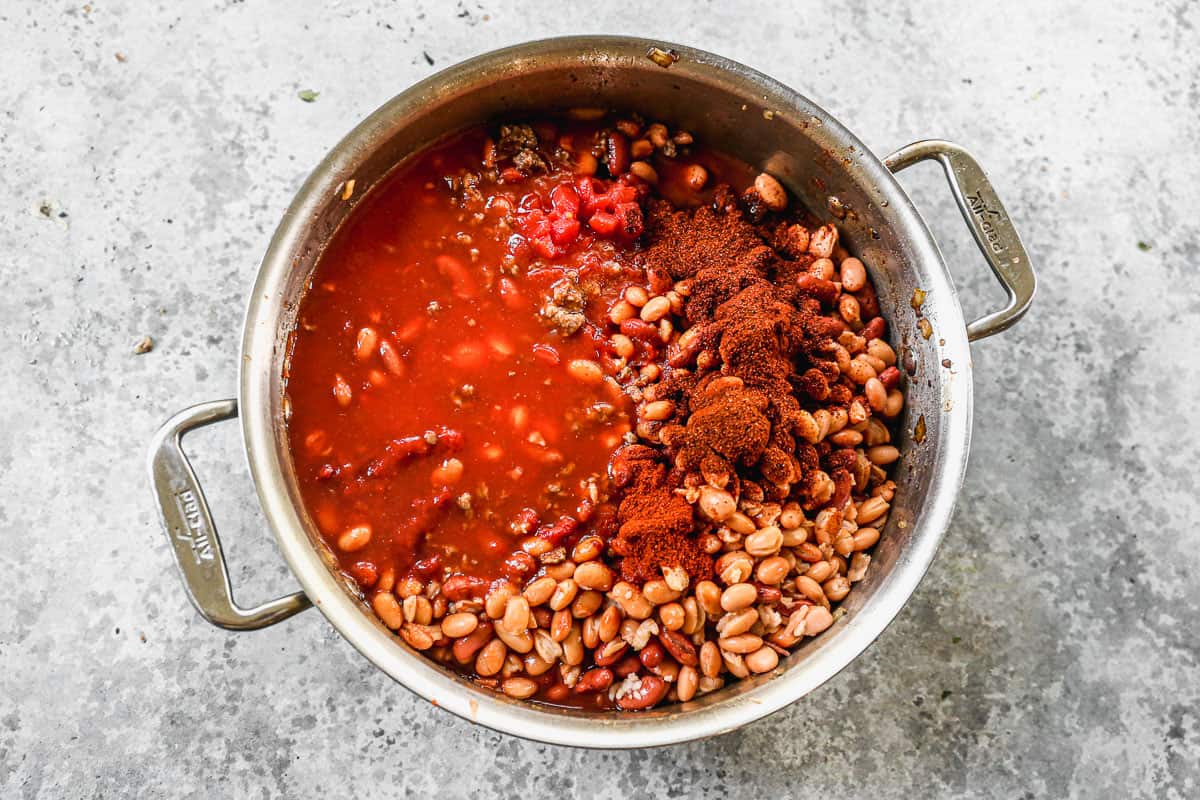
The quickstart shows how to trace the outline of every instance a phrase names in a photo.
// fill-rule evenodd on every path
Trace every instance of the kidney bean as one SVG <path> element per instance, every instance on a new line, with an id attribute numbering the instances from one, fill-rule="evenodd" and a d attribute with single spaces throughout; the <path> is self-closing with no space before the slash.
<path id="1" fill-rule="evenodd" d="M 539 343 L 533 345 L 531 349 L 534 356 L 544 362 L 553 365 L 558 365 L 561 361 L 561 357 L 556 349 L 549 345 Z"/>
<path id="2" fill-rule="evenodd" d="M 832 281 L 824 280 L 808 273 L 803 273 L 797 279 L 797 285 L 801 294 L 815 298 L 825 305 L 832 304 L 838 295 L 838 288 Z"/>
<path id="3" fill-rule="evenodd" d="M 475 673 L 485 677 L 490 677 L 499 673 L 507 657 L 507 648 L 502 640 L 493 638 L 489 641 L 479 650 L 475 660 Z"/>
<path id="4" fill-rule="evenodd" d="M 681 668 L 677 662 L 671 659 L 665 659 L 659 666 L 651 670 L 652 673 L 662 678 L 669 684 L 673 684 L 677 677 Z"/>
<path id="5" fill-rule="evenodd" d="M 625 320 L 620 323 L 620 332 L 630 338 L 644 342 L 649 342 L 654 343 L 659 341 L 659 333 L 657 327 L 639 318 L 631 318 Z"/>
<path id="6" fill-rule="evenodd" d="M 622 621 L 622 616 L 619 608 L 615 606 L 609 606 L 600 616 L 599 622 L 597 624 L 597 634 L 601 642 L 609 642 L 616 638 L 621 629 Z"/>
<path id="7" fill-rule="evenodd" d="M 362 474 L 370 478 L 381 477 L 393 471 L 401 462 L 412 457 L 425 455 L 432 451 L 433 447 L 423 436 L 410 436 L 393 439 L 384 446 L 384 454 L 368 462 Z"/>
<path id="8" fill-rule="evenodd" d="M 695 666 L 698 662 L 698 657 L 694 644 L 685 636 L 677 631 L 669 630 L 662 630 L 658 636 L 659 640 L 673 658 L 681 664 L 687 666 Z"/>
<path id="9" fill-rule="evenodd" d="M 757 594 L 757 601 L 762 604 L 771 605 L 779 601 L 782 597 L 782 593 L 778 587 L 770 586 L 759 583 L 755 583 Z"/>
<path id="10" fill-rule="evenodd" d="M 664 269 L 651 267 L 647 271 L 647 284 L 650 291 L 654 294 L 658 295 L 665 294 L 674 287 L 674 281 L 670 274 Z"/>
<path id="11" fill-rule="evenodd" d="M 667 682 L 656 676 L 649 675 L 642 676 L 640 686 L 617 700 L 618 707 L 628 711 L 649 709 L 663 700 L 669 689 Z"/>
<path id="12" fill-rule="evenodd" d="M 529 583 L 524 589 L 523 594 L 531 606 L 539 606 L 547 602 L 553 595 L 557 588 L 558 582 L 553 578 L 548 576 L 544 576 Z"/>
<path id="13" fill-rule="evenodd" d="M 613 642 L 609 642 L 594 653 L 594 663 L 598 666 L 603 666 L 607 667 L 616 664 L 623 656 L 628 649 L 628 644 L 620 640 L 614 640 Z"/>
<path id="14" fill-rule="evenodd" d="M 598 591 L 592 590 L 586 590 L 579 593 L 571 605 L 571 611 L 573 616 L 580 619 L 589 617 L 595 613 L 603 602 L 604 595 Z"/>
<path id="15" fill-rule="evenodd" d="M 456 662 L 463 664 L 469 663 L 480 649 L 492 639 L 492 622 L 481 622 L 473 631 L 462 637 L 456 639 L 450 650 Z"/>
<path id="16" fill-rule="evenodd" d="M 367 561 L 359 561 L 352 566 L 349 571 L 351 575 L 361 588 L 367 589 L 373 587 L 378 579 L 378 568 L 374 563 Z"/>
<path id="17" fill-rule="evenodd" d="M 442 632 L 448 637 L 457 639 L 468 636 L 478 628 L 479 622 L 475 615 L 467 612 L 460 612 L 443 617 L 441 623 Z"/>
<path id="18" fill-rule="evenodd" d="M 572 689 L 561 683 L 557 683 L 546 690 L 544 694 L 546 701 L 552 703 L 563 703 L 569 696 Z"/>
<path id="19" fill-rule="evenodd" d="M 359 362 L 365 362 L 369 360 L 374 351 L 378 341 L 378 335 L 374 328 L 368 326 L 361 329 L 358 334 L 356 340 L 355 354 L 356 358 Z"/>
<path id="20" fill-rule="evenodd" d="M 708 181 L 708 172 L 702 165 L 696 164 L 692 164 L 685 168 L 682 176 L 684 185 L 691 190 L 698 193 Z"/>
<path id="21" fill-rule="evenodd" d="M 594 668 L 581 675 L 574 688 L 576 693 L 584 693 L 605 691 L 613 684 L 614 674 L 609 668 Z"/>
<path id="22" fill-rule="evenodd" d="M 539 687 L 537 683 L 529 678 L 519 677 L 511 677 L 502 682 L 502 692 L 511 697 L 518 699 L 526 699 L 532 697 L 537 691 Z"/>
<path id="23" fill-rule="evenodd" d="M 637 656 L 629 655 L 623 658 L 612 667 L 615 676 L 621 678 L 626 677 L 637 672 L 642 668 L 642 664 Z"/>
<path id="24" fill-rule="evenodd" d="M 570 536 L 580 527 L 580 521 L 572 516 L 562 515 L 555 522 L 539 527 L 536 534 L 539 538 L 548 539 L 553 545 L 557 545 Z"/>
<path id="25" fill-rule="evenodd" d="M 613 588 L 614 575 L 612 570 L 601 562 L 593 560 L 578 565 L 574 574 L 574 579 L 578 586 L 586 590 L 594 590 L 605 592 Z"/>
<path id="26" fill-rule="evenodd" d="M 618 177 L 627 171 L 630 165 L 630 152 L 628 139 L 621 133 L 613 131 L 608 133 L 605 143 L 605 150 L 608 169 L 611 176 Z"/>
<path id="27" fill-rule="evenodd" d="M 435 575 L 440 575 L 442 568 L 442 564 L 443 560 L 441 554 L 434 554 L 427 558 L 415 562 L 412 567 L 412 572 L 419 577 L 427 581 L 433 579 Z"/>
<path id="28" fill-rule="evenodd" d="M 665 654 L 661 644 L 655 642 L 651 642 L 639 652 L 638 657 L 642 664 L 646 667 L 652 669 L 658 666 L 662 663 Z"/>
<path id="29" fill-rule="evenodd" d="M 484 579 L 474 576 L 455 574 L 446 579 L 442 586 L 441 592 L 448 600 L 455 601 L 464 600 L 468 598 L 482 598 L 487 590 L 488 584 Z"/>
<path id="30" fill-rule="evenodd" d="M 677 692 L 679 701 L 686 702 L 692 699 L 695 695 L 698 687 L 699 675 L 695 667 L 687 666 L 683 666 L 679 671 L 676 683 Z"/>
<path id="31" fill-rule="evenodd" d="M 863 289 L 853 294 L 860 308 L 863 319 L 869 319 L 879 317 L 880 310 L 876 293 L 872 285 L 868 283 Z"/>
<path id="32" fill-rule="evenodd" d="M 537 562 L 534 557 L 522 551 L 515 551 L 505 561 L 503 566 L 505 574 L 512 580 L 522 580 L 524 576 L 536 570 L 537 566 Z"/>
<path id="33" fill-rule="evenodd" d="M 860 335 L 868 342 L 882 337 L 886 330 L 886 322 L 882 317 L 876 316 L 868 322 L 860 332 Z"/>
<path id="34" fill-rule="evenodd" d="M 901 377 L 899 369 L 894 366 L 889 366 L 879 374 L 878 379 L 888 391 L 895 389 L 899 382 Z"/>
<path id="35" fill-rule="evenodd" d="M 520 310 L 526 307 L 527 304 L 516 285 L 511 278 L 506 276 L 500 278 L 498 282 L 498 289 L 501 299 L 505 306 L 511 310 Z"/>

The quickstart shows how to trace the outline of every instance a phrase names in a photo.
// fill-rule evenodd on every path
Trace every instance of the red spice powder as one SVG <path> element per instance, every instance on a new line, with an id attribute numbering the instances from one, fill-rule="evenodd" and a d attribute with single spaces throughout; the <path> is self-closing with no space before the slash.
<path id="1" fill-rule="evenodd" d="M 712 574 L 712 559 L 699 548 L 693 535 L 694 526 L 693 509 L 681 495 L 674 492 L 666 467 L 656 449 L 641 445 L 629 445 L 614 454 L 612 465 L 614 483 L 625 490 L 618 509 L 619 531 L 612 543 L 613 552 L 622 557 L 621 571 L 624 579 L 639 582 L 662 577 L 662 566 L 681 566 L 697 579 Z"/>
<path id="2" fill-rule="evenodd" d="M 638 582 L 661 576 L 664 567 L 682 566 L 695 581 L 712 575 L 712 558 L 704 552 L 684 489 L 706 482 L 737 487 L 745 495 L 778 501 L 804 494 L 807 476 L 819 468 L 824 455 L 839 490 L 849 488 L 846 458 L 824 445 L 823 452 L 794 438 L 802 398 L 827 404 L 849 402 L 850 392 L 829 368 L 834 340 L 844 329 L 842 322 L 821 312 L 825 286 L 815 285 L 806 271 L 813 259 L 806 253 L 793 253 L 788 225 L 760 229 L 747 220 L 730 193 L 717 191 L 713 205 L 681 211 L 662 200 L 647 203 L 644 267 L 650 277 L 667 275 L 690 284 L 684 315 L 696 332 L 692 351 L 669 356 L 662 380 L 650 390 L 654 398 L 674 401 L 677 415 L 659 430 L 660 447 L 639 445 L 623 448 L 613 459 L 613 473 L 621 494 L 618 533 L 612 544 L 625 579 Z"/>

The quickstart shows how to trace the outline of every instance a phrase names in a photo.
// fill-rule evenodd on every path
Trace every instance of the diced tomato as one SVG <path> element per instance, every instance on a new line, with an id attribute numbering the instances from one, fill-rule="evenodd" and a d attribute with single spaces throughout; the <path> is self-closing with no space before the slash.
<path id="1" fill-rule="evenodd" d="M 539 527 L 536 534 L 540 538 L 546 539 L 556 545 L 560 544 L 580 527 L 580 522 L 572 516 L 562 515 L 553 523 Z"/>
<path id="2" fill-rule="evenodd" d="M 549 259 L 554 258 L 561 254 L 549 235 L 545 235 L 529 240 L 535 252 L 542 257 Z"/>
<path id="3" fill-rule="evenodd" d="M 551 237 L 554 242 L 561 246 L 565 246 L 576 239 L 580 231 L 580 222 L 572 216 L 570 217 L 557 217 L 551 220 Z"/>
<path id="4" fill-rule="evenodd" d="M 581 203 L 579 195 L 569 183 L 563 183 L 556 186 L 551 192 L 551 203 L 555 211 L 560 214 L 573 216 L 579 213 Z"/>
<path id="5" fill-rule="evenodd" d="M 604 236 L 609 236 L 616 232 L 619 226 L 619 219 L 614 215 L 605 211 L 598 211 L 592 215 L 588 221 L 589 226 L 598 233 Z"/>

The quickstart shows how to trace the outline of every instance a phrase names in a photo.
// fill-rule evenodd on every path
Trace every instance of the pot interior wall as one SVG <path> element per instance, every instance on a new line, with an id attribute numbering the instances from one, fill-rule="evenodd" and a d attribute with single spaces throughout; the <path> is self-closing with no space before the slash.
<path id="1" fill-rule="evenodd" d="M 915 288 L 928 288 L 943 266 L 930 260 L 930 244 L 911 237 L 918 220 L 902 196 L 887 188 L 882 166 L 816 107 L 798 106 L 795 94 L 755 74 L 759 91 L 753 92 L 734 74 L 728 62 L 720 62 L 722 72 L 709 68 L 709 56 L 684 49 L 680 61 L 665 70 L 643 56 L 618 56 L 580 49 L 574 68 L 563 68 L 562 57 L 523 56 L 492 64 L 483 76 L 468 63 L 452 70 L 449 77 L 419 85 L 375 113 L 347 140 L 353 144 L 325 163 L 318 178 L 334 189 L 310 211 L 307 238 L 296 245 L 278 319 L 272 405 L 279 459 L 294 503 L 300 508 L 283 426 L 281 374 L 296 307 L 323 246 L 362 197 L 401 161 L 450 131 L 518 111 L 594 107 L 630 110 L 692 132 L 696 138 L 772 172 L 820 219 L 837 222 L 846 246 L 868 266 L 890 327 L 888 337 L 906 365 L 916 368 L 908 383 L 909 402 L 897 442 L 905 456 L 898 468 L 895 507 L 867 574 L 842 605 L 847 614 L 834 629 L 800 647 L 785 663 L 793 666 L 829 643 L 857 612 L 869 613 L 872 600 L 905 555 L 934 477 L 935 457 L 950 410 L 942 404 L 952 372 L 939 368 L 938 336 L 966 341 L 962 330 L 944 332 L 939 328 L 938 301 L 958 319 L 954 296 L 933 298 L 926 311 L 936 334 L 927 340 L 917 332 L 917 317 L 909 303 Z M 723 702 L 752 690 L 767 677 L 744 681 L 687 705 L 691 708 Z M 336 186 L 352 177 L 356 182 L 355 201 L 343 202 Z M 303 514 L 313 546 L 324 550 L 312 521 Z M 918 419 L 924 419 L 924 442 L 914 442 L 912 432 Z M 835 220 L 829 198 L 836 197 L 845 215 Z M 958 380 L 970 380 L 969 365 L 964 363 Z M 660 716 L 680 713 L 677 707 L 652 712 Z"/>

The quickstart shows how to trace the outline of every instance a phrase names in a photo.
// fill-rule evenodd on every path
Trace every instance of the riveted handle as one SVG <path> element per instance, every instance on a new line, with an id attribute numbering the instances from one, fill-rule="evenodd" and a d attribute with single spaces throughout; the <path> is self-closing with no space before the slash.
<path id="1" fill-rule="evenodd" d="M 1028 310 L 1036 290 L 1036 276 L 1020 238 L 989 180 L 978 162 L 962 146 L 943 140 L 922 140 L 903 147 L 884 159 L 885 166 L 895 173 L 923 160 L 936 160 L 943 166 L 955 198 L 983 255 L 1008 295 L 1008 302 L 1005 307 L 972 322 L 967 327 L 968 340 L 975 341 L 998 333 L 1014 325 Z"/>
<path id="2" fill-rule="evenodd" d="M 189 598 L 202 617 L 213 625 L 232 630 L 248 630 L 266 627 L 281 621 L 309 607 L 311 603 L 302 592 L 276 599 L 253 608 L 242 608 L 234 601 L 228 573 L 218 537 L 206 499 L 181 444 L 182 436 L 190 430 L 237 416 L 237 401 L 230 399 L 200 404 L 181 411 L 166 422 L 155 435 L 149 450 L 150 478 L 166 535 L 170 543 Z"/>

